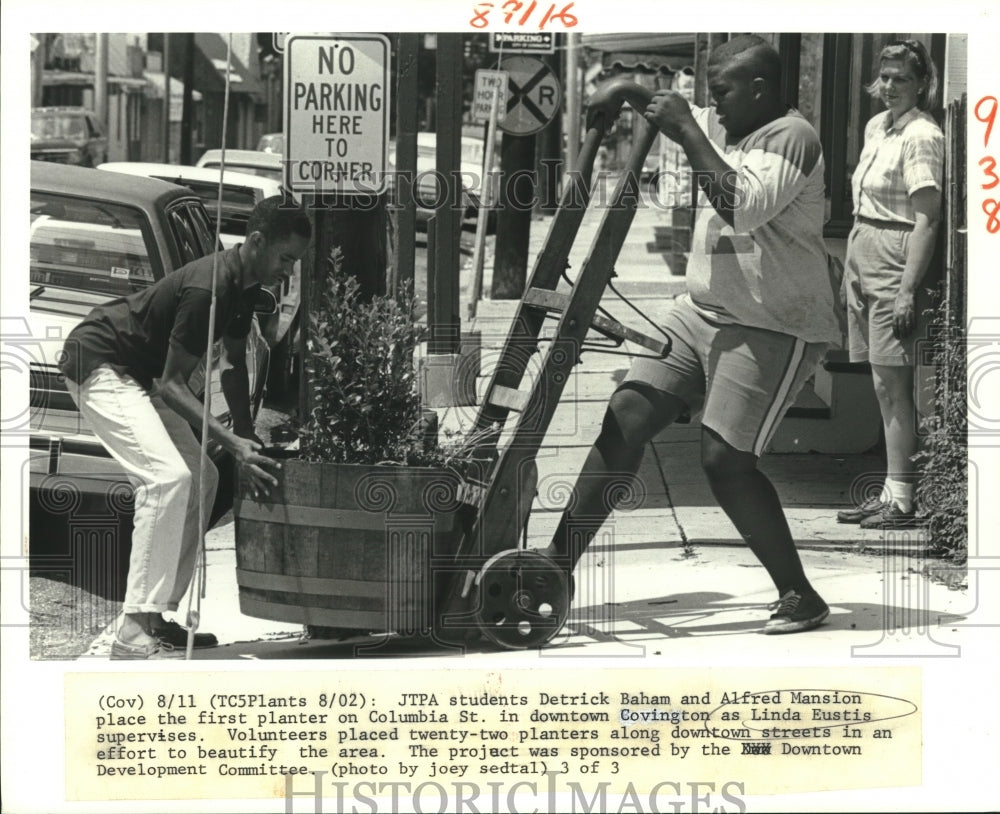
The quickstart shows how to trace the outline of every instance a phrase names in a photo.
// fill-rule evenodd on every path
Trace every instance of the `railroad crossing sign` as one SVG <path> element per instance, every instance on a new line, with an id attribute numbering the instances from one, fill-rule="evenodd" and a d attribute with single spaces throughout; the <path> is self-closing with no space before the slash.
<path id="1" fill-rule="evenodd" d="M 561 86 L 551 68 L 540 60 L 532 57 L 517 56 L 504 59 L 500 66 L 508 75 L 508 87 L 505 117 L 497 123 L 504 132 L 514 135 L 529 135 L 539 132 L 554 119 L 561 106 Z"/>

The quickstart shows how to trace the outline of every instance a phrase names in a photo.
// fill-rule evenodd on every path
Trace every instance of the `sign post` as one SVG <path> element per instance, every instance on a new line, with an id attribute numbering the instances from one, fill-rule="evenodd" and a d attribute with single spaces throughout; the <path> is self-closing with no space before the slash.
<path id="1" fill-rule="evenodd" d="M 520 299 L 523 295 L 527 277 L 527 263 L 532 211 L 535 205 L 536 187 L 534 183 L 536 134 L 552 122 L 561 110 L 562 90 L 558 78 L 550 66 L 533 57 L 515 56 L 502 60 L 501 67 L 508 75 L 506 104 L 502 106 L 498 125 L 505 134 L 501 151 L 501 167 L 502 203 L 497 214 L 496 252 L 491 292 L 492 299 Z"/>
<path id="2" fill-rule="evenodd" d="M 387 153 L 390 106 L 390 47 L 387 37 L 374 34 L 290 35 L 284 37 L 284 121 L 285 147 L 283 173 L 286 188 L 308 202 L 314 230 L 313 245 L 302 264 L 302 301 L 299 326 L 301 359 L 306 359 L 311 312 L 332 268 L 331 258 L 337 255 L 339 264 L 357 277 L 362 295 L 368 297 L 386 293 L 387 219 L 384 191 L 388 168 Z M 309 416 L 311 392 L 302 366 L 299 391 L 299 417 Z"/>

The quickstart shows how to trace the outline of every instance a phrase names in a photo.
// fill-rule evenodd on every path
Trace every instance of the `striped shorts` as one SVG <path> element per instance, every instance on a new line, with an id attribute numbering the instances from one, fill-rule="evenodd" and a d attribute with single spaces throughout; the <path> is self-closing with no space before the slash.
<path id="1" fill-rule="evenodd" d="M 635 360 L 624 381 L 642 382 L 683 400 L 693 418 L 700 414 L 702 425 L 711 429 L 736 449 L 761 455 L 785 413 L 794 401 L 806 380 L 812 375 L 828 347 L 827 343 L 809 343 L 790 335 L 742 325 L 718 323 L 708 320 L 680 297 L 676 306 L 668 315 L 663 326 L 673 340 L 671 352 L 665 359 L 640 358 Z"/>

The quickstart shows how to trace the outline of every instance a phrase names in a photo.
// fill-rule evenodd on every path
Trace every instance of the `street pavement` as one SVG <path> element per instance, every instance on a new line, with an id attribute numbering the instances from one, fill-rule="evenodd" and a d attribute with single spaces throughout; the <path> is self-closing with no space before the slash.
<path id="1" fill-rule="evenodd" d="M 962 621 L 975 605 L 967 594 L 924 576 L 923 532 L 883 532 L 835 522 L 836 509 L 851 505 L 882 466 L 876 452 L 833 455 L 806 452 L 763 456 L 761 464 L 780 494 L 808 576 L 831 607 L 831 616 L 818 630 L 791 636 L 759 635 L 777 595 L 766 574 L 713 499 L 700 466 L 700 429 L 695 422 L 670 428 L 650 443 L 639 472 L 644 499 L 629 511 L 614 514 L 576 568 L 576 595 L 566 627 L 543 651 L 505 651 L 510 662 L 568 656 L 669 659 L 669 663 L 712 663 L 712 658 L 740 658 L 744 652 L 766 660 L 770 654 L 820 660 L 849 653 L 857 657 L 957 655 L 962 639 Z M 337 641 L 305 639 L 300 625 L 251 618 L 240 614 L 235 572 L 234 524 L 227 521 L 207 534 L 207 594 L 201 603 L 201 627 L 218 635 L 220 647 L 196 651 L 196 659 L 375 658 L 398 655 L 450 658 L 457 651 L 426 639 L 404 640 L 385 633 Z M 538 457 L 538 491 L 526 533 L 528 548 L 547 545 L 573 481 L 600 426 L 606 401 L 629 367 L 629 357 L 585 352 L 567 385 Z M 654 229 L 669 223 L 669 213 L 647 205 L 639 209 L 616 267 L 618 289 L 656 322 L 684 289 L 684 277 L 674 275 L 655 244 Z M 489 361 L 503 342 L 518 303 L 483 299 L 469 327 L 482 333 L 483 372 L 478 387 L 481 394 L 487 380 Z M 602 211 L 593 207 L 584 220 L 570 260 L 570 275 L 581 267 L 595 238 Z M 602 303 L 617 320 L 653 336 L 656 330 L 609 292 Z M 441 428 L 459 432 L 475 421 L 476 407 L 439 408 Z M 547 234 L 552 217 L 532 220 L 529 269 Z M 473 274 L 467 257 L 461 280 L 461 315 L 465 316 Z M 497 650 L 473 644 L 462 655 L 473 660 L 495 657 Z M 106 631 L 90 646 L 90 657 L 108 653 L 111 631 Z M 490 292 L 489 267 L 482 290 Z M 185 601 L 177 620 L 184 622 Z M 625 345 L 627 354 L 642 351 Z"/>

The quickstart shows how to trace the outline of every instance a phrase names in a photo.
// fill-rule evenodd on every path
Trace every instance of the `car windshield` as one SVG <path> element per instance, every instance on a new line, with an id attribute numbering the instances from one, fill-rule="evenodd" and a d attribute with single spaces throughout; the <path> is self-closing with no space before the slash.
<path id="1" fill-rule="evenodd" d="M 31 133 L 34 139 L 82 139 L 88 137 L 86 122 L 84 116 L 69 114 L 32 114 Z"/>
<path id="2" fill-rule="evenodd" d="M 117 296 L 126 295 L 152 284 L 155 280 L 149 249 L 152 240 L 150 231 L 142 213 L 129 207 L 100 201 L 91 201 L 32 191 L 30 202 L 30 280 L 34 284 L 81 290 Z"/>

